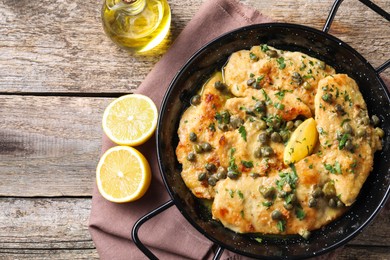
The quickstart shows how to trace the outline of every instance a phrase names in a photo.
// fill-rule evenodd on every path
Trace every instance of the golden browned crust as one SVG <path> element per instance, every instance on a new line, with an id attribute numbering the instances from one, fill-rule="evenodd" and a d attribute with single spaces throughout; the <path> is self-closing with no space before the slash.
<path id="1" fill-rule="evenodd" d="M 205 84 L 200 93 L 201 103 L 188 108 L 182 116 L 178 130 L 179 142 L 176 151 L 178 160 L 183 166 L 181 176 L 188 187 L 196 197 L 213 200 L 211 211 L 214 219 L 218 220 L 226 227 L 240 233 L 258 232 L 268 234 L 304 234 L 309 230 L 317 229 L 338 217 L 354 202 L 363 184 L 372 168 L 374 152 L 381 148 L 378 136 L 374 134 L 373 127 L 367 123 L 368 117 L 366 105 L 356 83 L 346 75 L 335 74 L 334 69 L 318 60 L 298 52 L 284 52 L 268 46 L 256 46 L 249 50 L 244 50 L 233 53 L 223 70 L 223 74 L 217 73 Z M 283 163 L 283 156 L 285 144 L 295 127 L 290 126 L 299 120 L 314 117 L 317 124 L 319 139 L 313 153 L 295 164 L 288 166 Z M 206 151 L 197 149 L 204 143 L 208 143 L 212 149 Z M 347 123 L 352 128 L 351 133 L 345 134 L 342 126 Z M 283 140 L 269 139 L 272 132 L 277 132 Z M 218 176 L 218 167 L 224 168 L 225 177 Z M 260 141 L 260 134 L 267 134 L 268 140 Z M 223 90 L 216 86 L 216 82 L 225 84 Z M 273 152 L 268 154 L 262 150 L 265 146 Z M 354 145 L 344 146 L 347 139 Z M 364 130 L 364 135 L 358 136 L 358 130 Z M 190 140 L 190 134 L 195 134 L 196 139 Z M 237 174 L 226 177 L 228 171 Z M 206 164 L 212 164 L 214 168 L 207 168 Z M 187 158 L 191 152 L 193 158 Z"/>

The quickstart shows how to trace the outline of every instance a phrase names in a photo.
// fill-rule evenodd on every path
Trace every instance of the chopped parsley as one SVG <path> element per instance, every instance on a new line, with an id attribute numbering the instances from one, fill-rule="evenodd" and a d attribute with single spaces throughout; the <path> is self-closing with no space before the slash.
<path id="1" fill-rule="evenodd" d="M 252 161 L 246 161 L 242 160 L 241 163 L 244 167 L 249 168 L 253 168 L 254 166 Z"/>
<path id="2" fill-rule="evenodd" d="M 259 75 L 261 76 L 257 77 L 256 82 L 259 83 L 263 80 L 265 76 L 263 75 Z"/>
<path id="3" fill-rule="evenodd" d="M 239 189 L 237 192 L 238 196 L 239 194 L 240 199 L 244 199 L 244 195 L 243 194 Z"/>
<path id="4" fill-rule="evenodd" d="M 228 124 L 230 121 L 230 113 L 227 111 L 222 111 L 221 113 L 217 112 L 214 117 L 220 125 L 221 124 L 223 123 Z"/>
<path id="5" fill-rule="evenodd" d="M 213 123 L 211 123 L 208 128 L 210 131 L 215 132 L 216 131 L 215 124 Z"/>
<path id="6" fill-rule="evenodd" d="M 343 134 L 343 135 L 340 140 L 339 143 L 339 147 L 338 145 L 339 150 L 342 150 L 345 146 L 345 145 L 349 138 L 349 134 Z"/>
<path id="7" fill-rule="evenodd" d="M 253 238 L 259 243 L 262 243 L 263 242 L 262 238 L 256 237 L 257 238 Z"/>
<path id="8" fill-rule="evenodd" d="M 264 89 L 261 89 L 261 91 L 265 99 L 267 105 L 268 104 L 272 104 L 272 102 L 270 98 Z"/>
<path id="9" fill-rule="evenodd" d="M 263 204 L 262 205 L 268 208 L 273 205 L 273 202 L 271 201 L 265 201 L 261 203 Z"/>
<path id="10" fill-rule="evenodd" d="M 245 140 L 243 141 L 247 141 L 247 133 L 245 127 L 246 126 L 241 125 L 238 129 L 238 131 L 243 139 Z"/>
<path id="11" fill-rule="evenodd" d="M 279 65 L 279 69 L 284 69 L 286 66 L 285 62 L 284 57 L 281 57 L 277 59 L 276 60 Z"/>
<path id="12" fill-rule="evenodd" d="M 277 227 L 280 232 L 284 232 L 286 228 L 286 220 L 282 219 L 283 220 L 279 220 L 277 223 Z"/>
<path id="13" fill-rule="evenodd" d="M 250 52 L 249 55 L 250 59 L 254 61 L 258 61 L 258 59 L 259 59 L 257 55 L 252 52 Z"/>
<path id="14" fill-rule="evenodd" d="M 301 208 L 296 208 L 295 213 L 296 217 L 300 220 L 303 220 L 304 219 L 306 215 L 303 209 Z"/>
<path id="15" fill-rule="evenodd" d="M 281 103 L 275 103 L 274 106 L 276 108 L 279 110 L 283 110 L 285 107 L 285 105 Z"/>
<path id="16" fill-rule="evenodd" d="M 342 174 L 341 166 L 339 162 L 337 160 L 334 165 L 328 164 L 324 164 L 324 168 L 328 171 L 333 174 Z"/>
<path id="17" fill-rule="evenodd" d="M 264 44 L 260 46 L 261 50 L 264 52 L 268 51 L 269 49 L 269 48 L 267 44 Z"/>

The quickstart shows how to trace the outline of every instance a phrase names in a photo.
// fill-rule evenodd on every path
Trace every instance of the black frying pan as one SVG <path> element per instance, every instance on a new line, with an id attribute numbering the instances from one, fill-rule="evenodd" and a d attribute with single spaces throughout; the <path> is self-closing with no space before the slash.
<path id="1" fill-rule="evenodd" d="M 183 215 L 195 228 L 218 246 L 215 258 L 219 258 L 224 248 L 236 253 L 255 258 L 270 259 L 283 257 L 291 259 L 313 257 L 330 251 L 346 243 L 359 233 L 377 214 L 388 198 L 390 190 L 390 155 L 389 151 L 390 135 L 390 117 L 389 92 L 378 74 L 390 66 L 390 59 L 376 70 L 356 51 L 345 43 L 327 33 L 341 0 L 336 0 L 323 31 L 299 25 L 279 23 L 259 24 L 241 28 L 226 34 L 209 43 L 199 50 L 181 69 L 171 83 L 162 103 L 157 131 L 157 140 L 158 158 L 162 177 L 172 200 L 140 219 L 134 226 L 132 237 L 137 246 L 150 258 L 156 258 L 142 243 L 138 238 L 138 229 L 146 221 L 170 206 L 175 205 Z M 175 151 L 178 141 L 177 131 L 181 114 L 189 105 L 189 100 L 199 89 L 215 70 L 220 69 L 227 60 L 231 53 L 243 49 L 248 49 L 263 42 L 280 50 L 299 51 L 324 61 L 335 68 L 338 73 L 345 73 L 356 80 L 365 99 L 370 115 L 377 114 L 382 122 L 381 126 L 386 132 L 383 150 L 375 154 L 374 168 L 362 189 L 356 203 L 340 218 L 321 229 L 313 232 L 308 242 L 299 236 L 262 236 L 262 243 L 257 242 L 253 236 L 237 234 L 225 228 L 219 223 L 213 220 L 202 204 L 193 196 L 180 177 L 181 167 L 176 158 Z M 389 20 L 390 15 L 368 1 L 360 0 Z"/>

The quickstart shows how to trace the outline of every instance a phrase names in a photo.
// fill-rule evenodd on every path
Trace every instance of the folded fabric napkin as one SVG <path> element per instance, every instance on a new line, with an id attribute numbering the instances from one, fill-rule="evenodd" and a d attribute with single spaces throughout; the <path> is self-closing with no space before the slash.
<path id="1" fill-rule="evenodd" d="M 166 54 L 161 59 L 139 87 L 136 92 L 149 96 L 159 107 L 170 82 L 181 67 L 191 56 L 195 51 L 211 40 L 224 33 L 243 26 L 272 21 L 256 10 L 249 8 L 234 0 L 209 0 L 204 3 L 196 14 L 179 36 Z M 131 230 L 135 222 L 141 217 L 170 199 L 160 175 L 156 154 L 155 138 L 151 138 L 148 142 L 141 146 L 137 147 L 149 161 L 153 175 L 152 183 L 147 193 L 138 201 L 126 204 L 115 204 L 104 199 L 99 193 L 96 186 L 94 187 L 89 227 L 94 242 L 101 259 L 142 259 L 146 258 L 131 240 Z M 150 220 L 141 227 L 139 234 L 141 241 L 156 255 L 161 259 L 211 259 L 214 253 L 213 244 L 193 227 L 188 222 L 174 206 Z M 248 259 L 225 250 L 221 259 Z M 102 145 L 102 152 L 115 145 L 104 135 Z M 326 255 L 327 260 L 332 256 Z"/>

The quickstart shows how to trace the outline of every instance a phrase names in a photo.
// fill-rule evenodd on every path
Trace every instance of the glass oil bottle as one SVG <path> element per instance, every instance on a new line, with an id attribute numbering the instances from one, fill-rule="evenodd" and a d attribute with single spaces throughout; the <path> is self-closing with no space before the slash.
<path id="1" fill-rule="evenodd" d="M 109 37 L 114 42 L 119 46 L 131 52 L 138 53 L 149 51 L 160 43 L 165 37 L 168 34 L 171 22 L 171 12 L 167 0 L 105 0 L 102 9 L 102 19 L 104 31 Z"/>

